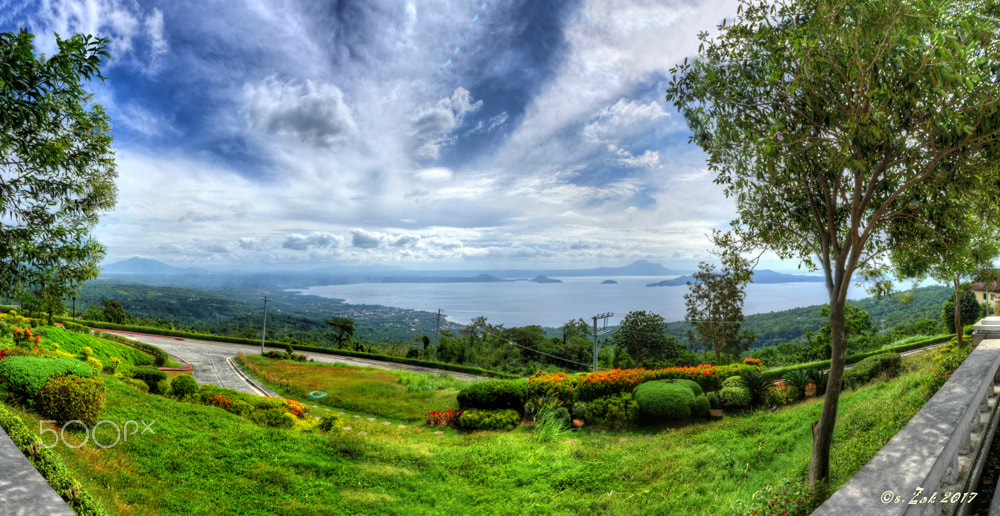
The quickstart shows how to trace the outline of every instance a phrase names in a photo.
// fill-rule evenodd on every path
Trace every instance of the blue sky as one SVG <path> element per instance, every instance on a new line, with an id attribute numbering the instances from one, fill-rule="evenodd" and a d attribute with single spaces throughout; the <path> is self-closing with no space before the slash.
<path id="1" fill-rule="evenodd" d="M 689 268 L 708 256 L 706 234 L 733 218 L 734 207 L 704 168 L 704 155 L 688 142 L 687 125 L 663 99 L 669 67 L 698 51 L 696 34 L 735 14 L 736 1 L 596 1 L 567 2 L 395 1 L 299 1 L 105 0 L 18 2 L 0 0 L 0 31 L 29 28 L 41 53 L 55 50 L 54 34 L 85 32 L 111 38 L 112 61 L 106 66 L 107 84 L 95 89 L 95 97 L 112 117 L 119 176 L 119 204 L 94 231 L 108 249 L 107 263 L 139 255 L 181 266 L 263 268 L 306 268 L 341 264 L 384 264 L 417 268 L 568 267 L 623 265 L 639 258 Z"/>

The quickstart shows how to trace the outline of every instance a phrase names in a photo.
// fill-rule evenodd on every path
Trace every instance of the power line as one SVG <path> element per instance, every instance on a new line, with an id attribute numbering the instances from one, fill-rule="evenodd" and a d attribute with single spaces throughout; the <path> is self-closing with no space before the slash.
<path id="1" fill-rule="evenodd" d="M 527 347 L 508 340 L 507 343 L 518 347 L 524 349 L 559 360 L 569 363 L 579 365 L 585 368 L 589 368 L 589 365 L 574 361 L 563 358 L 540 351 L 533 348 Z"/>

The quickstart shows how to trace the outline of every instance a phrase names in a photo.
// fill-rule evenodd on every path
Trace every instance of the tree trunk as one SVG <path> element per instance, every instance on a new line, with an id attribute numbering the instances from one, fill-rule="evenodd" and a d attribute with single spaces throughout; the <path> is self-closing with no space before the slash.
<path id="1" fill-rule="evenodd" d="M 963 329 L 961 325 L 960 287 L 959 278 L 956 274 L 954 281 L 955 307 L 954 320 L 957 337 L 958 346 L 959 348 L 963 347 Z"/>
<path id="2" fill-rule="evenodd" d="M 813 424 L 813 443 L 812 458 L 810 466 L 810 488 L 815 489 L 817 483 L 828 479 L 830 468 L 830 453 L 835 426 L 845 362 L 846 349 L 845 296 L 836 295 L 831 298 L 829 322 L 831 330 L 831 361 L 828 382 L 825 394 L 820 420 Z"/>

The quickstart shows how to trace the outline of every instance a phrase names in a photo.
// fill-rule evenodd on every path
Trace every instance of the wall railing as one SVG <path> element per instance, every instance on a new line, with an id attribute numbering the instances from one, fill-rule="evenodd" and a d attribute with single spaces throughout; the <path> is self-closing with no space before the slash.
<path id="1" fill-rule="evenodd" d="M 972 353 L 938 391 L 896 436 L 856 474 L 815 511 L 813 515 L 874 514 L 936 515 L 966 514 L 970 506 L 968 502 L 975 496 L 987 496 L 987 493 L 970 494 L 976 489 L 998 422 L 998 400 L 1000 389 L 1000 317 L 986 317 L 974 326 Z"/>

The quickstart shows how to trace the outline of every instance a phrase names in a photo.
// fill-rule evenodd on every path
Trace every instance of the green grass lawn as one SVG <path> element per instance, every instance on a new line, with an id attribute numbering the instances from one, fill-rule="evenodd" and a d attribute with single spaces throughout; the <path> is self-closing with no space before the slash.
<path id="1" fill-rule="evenodd" d="M 243 366 L 265 382 L 275 392 L 305 403 L 354 411 L 412 422 L 423 422 L 425 413 L 431 410 L 458 409 L 456 394 L 466 384 L 449 376 L 425 375 L 365 367 L 358 367 L 338 364 L 297 362 L 285 360 L 274 360 L 255 355 L 241 355 L 237 358 Z M 406 385 L 400 382 L 401 375 L 407 379 L 427 378 L 427 381 Z M 318 399 L 310 398 L 307 394 L 315 391 L 327 392 L 327 396 Z"/>
<path id="2" fill-rule="evenodd" d="M 155 435 L 137 435 L 106 451 L 89 444 L 77 450 L 62 445 L 54 448 L 82 484 L 114 514 L 651 514 L 727 514 L 736 512 L 769 487 L 804 481 L 811 447 L 810 424 L 819 417 L 821 401 L 814 400 L 778 409 L 726 416 L 721 420 L 672 429 L 650 429 L 621 433 L 591 430 L 568 432 L 552 442 L 540 442 L 529 424 L 511 432 L 463 433 L 426 426 L 403 417 L 395 419 L 342 416 L 350 430 L 327 434 L 263 428 L 218 409 L 140 393 L 108 376 L 108 402 L 103 418 L 121 424 L 129 420 L 154 421 Z M 847 480 L 924 404 L 919 383 L 931 367 L 926 357 L 909 360 L 902 377 L 843 395 L 833 453 L 832 482 L 835 488 Z M 389 380 L 364 370 L 312 364 L 296 364 L 316 371 L 302 377 L 349 376 L 336 385 Z M 114 429 L 107 424 L 98 431 L 101 442 L 114 441 Z M 28 427 L 38 430 L 38 416 L 18 410 Z M 337 412 L 332 406 L 314 409 L 314 413 Z M 347 398 L 359 402 L 361 393 Z"/>
<path id="3" fill-rule="evenodd" d="M 149 365 L 153 363 L 153 357 L 141 351 L 121 344 L 97 337 L 76 332 L 54 326 L 45 326 L 36 330 L 42 337 L 41 348 L 52 350 L 52 343 L 59 343 L 59 351 L 74 354 L 80 354 L 80 350 L 85 347 L 89 347 L 94 351 L 94 356 L 106 365 L 112 356 L 120 358 L 124 364 L 139 365 Z"/>

